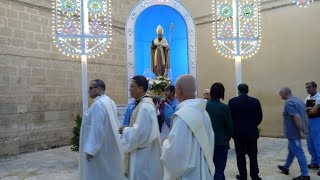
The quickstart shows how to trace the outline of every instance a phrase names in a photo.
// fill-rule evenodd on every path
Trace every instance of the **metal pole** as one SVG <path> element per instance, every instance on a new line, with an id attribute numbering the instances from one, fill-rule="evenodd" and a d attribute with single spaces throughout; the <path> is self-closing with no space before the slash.
<path id="1" fill-rule="evenodd" d="M 236 82 L 235 80 L 236 84 L 236 95 L 238 91 L 237 89 L 237 86 L 242 83 L 242 75 L 241 60 L 241 56 L 236 56 L 235 59 L 235 78 Z"/>
<path id="2" fill-rule="evenodd" d="M 235 50 L 237 55 L 238 53 L 238 56 L 235 56 L 235 82 L 236 96 L 238 93 L 237 86 L 242 83 L 242 76 L 241 61 L 240 50 L 241 52 L 240 46 L 240 42 L 239 38 L 240 34 L 239 35 L 240 29 L 240 24 L 239 13 L 239 9 L 238 5 L 239 1 L 237 0 L 233 0 L 232 2 L 233 10 L 234 8 L 233 15 L 233 36 L 234 36 L 236 40 L 235 45 Z"/>
<path id="3" fill-rule="evenodd" d="M 83 118 L 85 117 L 85 113 L 88 108 L 88 90 L 87 73 L 87 55 L 83 55 L 81 56 L 82 64 L 82 92 L 83 108 Z"/>
<path id="4" fill-rule="evenodd" d="M 82 64 L 82 89 L 83 107 L 83 118 L 85 117 L 84 115 L 88 108 L 88 89 L 87 70 L 87 55 L 83 55 L 81 56 Z M 88 0 L 83 0 L 82 5 L 82 9 L 83 13 L 82 14 L 83 19 L 82 26 L 83 24 L 83 29 L 82 34 L 85 35 L 89 34 L 89 21 L 87 3 L 88 5 Z M 87 47 L 86 46 L 85 39 L 84 37 L 81 43 L 82 43 L 82 53 L 85 54 L 86 54 Z"/>

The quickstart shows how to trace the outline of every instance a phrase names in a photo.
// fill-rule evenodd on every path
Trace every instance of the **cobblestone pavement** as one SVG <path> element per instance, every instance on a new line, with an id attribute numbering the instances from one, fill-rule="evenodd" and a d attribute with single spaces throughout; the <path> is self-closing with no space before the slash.
<path id="1" fill-rule="evenodd" d="M 74 180 L 78 179 L 77 166 L 78 164 L 77 153 L 72 152 L 69 147 L 64 147 L 43 151 L 0 158 L 0 179 L 3 180 Z M 276 166 L 280 164 L 283 164 L 287 154 L 287 139 L 269 138 L 260 138 L 258 142 L 259 153 L 258 158 L 260 170 L 260 175 L 263 180 L 291 180 L 292 178 L 300 175 L 300 171 L 297 160 L 294 161 L 290 170 L 290 175 L 287 176 L 280 173 Z M 225 172 L 227 180 L 234 180 L 236 175 L 238 174 L 236 163 L 236 158 L 233 144 L 231 142 L 231 148 L 229 152 L 227 166 Z M 310 170 L 310 175 L 312 180 L 320 180 L 320 176 L 316 176 L 317 170 Z M 310 158 L 306 148 L 306 141 L 303 141 L 305 153 L 309 161 Z"/>

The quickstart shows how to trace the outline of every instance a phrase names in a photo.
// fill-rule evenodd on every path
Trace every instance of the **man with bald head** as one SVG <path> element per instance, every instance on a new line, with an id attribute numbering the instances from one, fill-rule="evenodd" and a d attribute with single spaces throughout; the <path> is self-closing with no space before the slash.
<path id="1" fill-rule="evenodd" d="M 168 137 L 163 143 L 163 153 L 161 158 L 164 168 L 164 180 L 178 179 L 187 180 L 205 180 L 212 179 L 214 172 L 213 158 L 214 146 L 214 133 L 212 129 L 211 121 L 209 116 L 205 109 L 206 105 L 206 101 L 203 99 L 196 99 L 196 81 L 194 77 L 190 75 L 181 75 L 176 82 L 176 96 L 180 102 L 175 113 L 173 115 L 171 119 L 171 124 L 172 128 Z"/>
<path id="2" fill-rule="evenodd" d="M 210 99 L 210 89 L 205 89 L 203 93 L 203 99 L 208 100 Z"/>
<path id="3" fill-rule="evenodd" d="M 306 157 L 302 148 L 301 139 L 306 138 L 308 125 L 307 122 L 307 116 L 305 106 L 303 101 L 292 95 L 291 88 L 285 87 L 280 90 L 279 94 L 281 99 L 285 100 L 284 111 L 283 109 L 284 127 L 284 131 L 285 135 L 288 140 L 288 155 L 286 161 L 284 165 L 279 165 L 278 167 L 281 171 L 283 173 L 287 175 L 289 174 L 289 168 L 293 161 L 296 156 L 300 166 L 301 172 L 301 176 L 295 178 L 292 180 L 310 180 L 310 176 L 308 174 L 308 169 Z"/>

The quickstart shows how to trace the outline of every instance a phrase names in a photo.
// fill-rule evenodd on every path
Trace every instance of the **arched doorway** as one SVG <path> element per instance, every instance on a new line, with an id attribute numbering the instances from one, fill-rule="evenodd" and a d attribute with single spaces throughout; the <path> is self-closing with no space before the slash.
<path id="1" fill-rule="evenodd" d="M 196 67 L 196 53 L 195 30 L 195 25 L 192 17 L 188 10 L 178 1 L 162 0 L 142 0 L 132 9 L 128 17 L 126 25 L 127 56 L 128 82 L 129 83 L 130 78 L 138 74 L 143 75 L 146 70 L 150 69 L 150 49 L 151 41 L 157 37 L 156 30 L 157 26 L 161 24 L 165 31 L 164 36 L 169 43 L 170 49 L 172 76 L 172 82 L 175 83 L 176 78 L 182 74 L 190 74 L 197 78 Z"/>

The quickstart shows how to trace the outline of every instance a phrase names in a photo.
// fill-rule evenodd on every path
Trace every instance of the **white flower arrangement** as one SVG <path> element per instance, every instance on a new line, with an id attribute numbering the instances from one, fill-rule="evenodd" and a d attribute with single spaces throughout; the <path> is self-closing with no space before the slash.
<path id="1" fill-rule="evenodd" d="M 150 83 L 149 94 L 154 95 L 164 95 L 165 89 L 166 87 L 170 85 L 171 81 L 167 78 L 163 76 L 158 76 L 153 80 L 154 79 L 150 79 Z"/>

